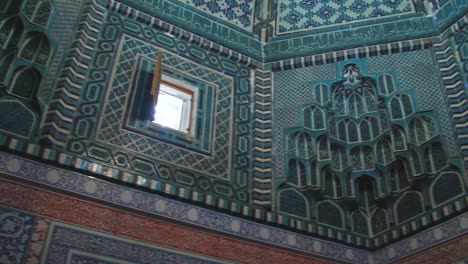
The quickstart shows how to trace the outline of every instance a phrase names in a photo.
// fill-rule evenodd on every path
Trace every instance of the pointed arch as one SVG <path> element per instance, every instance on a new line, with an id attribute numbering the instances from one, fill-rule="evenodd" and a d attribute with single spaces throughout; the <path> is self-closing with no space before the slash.
<path id="1" fill-rule="evenodd" d="M 332 160 L 331 164 L 332 168 L 336 169 L 337 170 L 343 170 L 349 166 L 348 155 L 346 154 L 346 150 L 342 147 L 338 145 L 334 144 L 331 145 L 332 153 Z"/>
<path id="2" fill-rule="evenodd" d="M 430 186 L 431 200 L 433 206 L 435 206 L 460 196 L 465 193 L 465 186 L 463 182 L 463 179 L 459 173 L 455 172 L 443 172 L 438 176 Z"/>
<path id="3" fill-rule="evenodd" d="M 49 0 L 25 0 L 23 6 L 22 11 L 25 16 L 30 22 L 38 25 L 42 27 L 46 27 L 50 21 L 52 10 L 52 5 Z"/>
<path id="4" fill-rule="evenodd" d="M 330 114 L 328 118 L 328 129 L 330 137 L 335 137 L 337 136 L 336 121 L 335 116 L 334 114 Z"/>
<path id="5" fill-rule="evenodd" d="M 356 118 L 357 118 L 363 115 L 364 113 L 364 107 L 363 100 L 360 94 L 354 92 L 348 97 L 347 102 L 347 107 L 348 111 L 347 114 Z"/>
<path id="6" fill-rule="evenodd" d="M 313 143 L 312 138 L 310 135 L 303 131 L 298 131 L 289 135 L 288 140 L 288 150 L 289 154 L 305 159 L 309 159 L 312 157 L 314 150 L 314 141 Z"/>
<path id="7" fill-rule="evenodd" d="M 384 131 L 388 129 L 389 127 L 389 121 L 387 111 L 383 109 L 379 109 L 379 117 L 381 130 Z"/>
<path id="8" fill-rule="evenodd" d="M 418 175 L 423 173 L 423 167 L 422 162 L 419 155 L 415 150 L 411 149 L 410 150 L 410 158 L 413 175 Z"/>
<path id="9" fill-rule="evenodd" d="M 375 167 L 375 161 L 372 149 L 370 147 L 364 146 L 360 146 L 362 147 L 357 147 L 352 149 L 350 153 L 352 164 L 351 162 L 353 171 L 356 171 L 372 169 Z"/>
<path id="10" fill-rule="evenodd" d="M 409 125 L 409 132 L 410 138 L 412 142 L 418 145 L 420 145 L 432 138 L 436 136 L 438 134 L 436 126 L 434 121 L 432 118 L 423 116 L 425 117 L 416 117 L 412 119 Z"/>
<path id="11" fill-rule="evenodd" d="M 380 127 L 379 123 L 376 117 L 371 116 L 366 118 L 370 121 L 371 126 L 372 136 L 374 138 L 375 138 L 379 135 L 381 130 Z"/>
<path id="12" fill-rule="evenodd" d="M 5 79 L 9 70 L 12 66 L 11 64 L 15 56 L 16 55 L 12 52 L 10 52 L 6 54 L 0 59 L 0 83 L 5 83 Z"/>
<path id="13" fill-rule="evenodd" d="M 364 214 L 361 210 L 355 210 L 351 215 L 352 224 L 352 228 L 353 232 L 361 235 L 368 236 L 370 232 L 369 231 L 369 226 L 367 217 Z"/>
<path id="14" fill-rule="evenodd" d="M 329 101 L 330 99 L 329 100 L 330 94 L 329 96 L 330 91 L 328 86 L 327 85 L 323 83 L 318 83 L 320 84 L 315 85 L 314 89 L 315 93 L 315 98 L 318 103 L 322 105 L 323 105 Z"/>
<path id="15" fill-rule="evenodd" d="M 307 128 L 314 130 L 320 130 L 325 128 L 325 116 L 323 110 L 322 111 L 319 107 L 313 106 L 309 106 L 311 107 L 308 107 L 303 110 L 304 122 L 304 126 Z"/>
<path id="16" fill-rule="evenodd" d="M 4 19 L 0 24 L 0 47 L 3 47 L 3 49 L 7 49 L 10 46 L 14 46 L 18 42 L 21 35 L 23 31 L 23 25 L 20 19 L 17 15 L 13 15 Z"/>
<path id="17" fill-rule="evenodd" d="M 41 80 L 41 74 L 31 66 L 17 68 L 13 75 L 12 81 L 10 85 L 10 93 L 28 100 L 32 100 L 34 97 L 39 87 Z"/>
<path id="18" fill-rule="evenodd" d="M 324 177 L 325 195 L 334 198 L 338 198 L 342 196 L 342 187 L 340 178 L 336 175 L 330 170 L 325 170 L 324 173 Z"/>
<path id="19" fill-rule="evenodd" d="M 392 132 L 391 136 L 393 149 L 395 151 L 405 151 L 407 148 L 406 137 L 403 128 L 402 128 L 398 126 L 392 126 Z"/>
<path id="20" fill-rule="evenodd" d="M 391 100 L 390 102 L 390 106 L 392 117 L 392 119 L 402 119 L 404 116 L 403 109 L 401 108 L 401 104 L 399 95 L 395 95 Z"/>
<path id="21" fill-rule="evenodd" d="M 323 135 L 319 137 L 317 144 L 317 151 L 318 155 L 317 155 L 319 160 L 326 160 L 330 159 L 330 152 L 329 141 L 326 135 Z"/>
<path id="22" fill-rule="evenodd" d="M 375 204 L 375 199 L 377 198 L 376 194 L 376 186 L 375 182 L 373 178 L 369 176 L 362 176 L 355 180 L 355 182 L 357 187 L 357 195 L 359 203 L 360 206 L 364 208 L 370 208 L 374 206 Z"/>
<path id="23" fill-rule="evenodd" d="M 309 218 L 309 204 L 306 198 L 302 193 L 297 190 L 293 189 L 286 189 L 278 191 L 278 195 L 279 204 L 278 209 L 279 211 L 284 213 L 297 216 L 303 218 Z"/>
<path id="24" fill-rule="evenodd" d="M 348 142 L 358 142 L 359 140 L 359 134 L 357 126 L 352 120 L 348 120 L 346 121 L 347 125 L 347 137 L 346 137 Z"/>
<path id="25" fill-rule="evenodd" d="M 0 5 L 0 12 L 3 12 L 7 14 L 8 15 L 18 12 L 21 1 L 15 0 L 3 0 L 2 3 L 2 5 Z"/>
<path id="26" fill-rule="evenodd" d="M 392 162 L 394 158 L 390 143 L 385 139 L 381 139 L 375 148 L 376 155 L 376 159 L 377 163 L 384 165 L 386 165 Z"/>
<path id="27" fill-rule="evenodd" d="M 363 119 L 360 124 L 360 140 L 363 141 L 367 141 L 372 139 L 372 132 L 371 125 L 368 119 Z"/>
<path id="28" fill-rule="evenodd" d="M 303 163 L 298 159 L 290 159 L 288 163 L 288 176 L 287 181 L 297 186 L 305 186 L 306 180 L 306 169 Z"/>
<path id="29" fill-rule="evenodd" d="M 51 53 L 51 47 L 50 42 L 47 37 L 47 36 L 42 33 L 38 32 L 29 32 L 26 37 L 22 45 L 19 53 L 19 57 L 26 60 L 39 64 L 43 66 L 46 66 L 49 60 Z"/>
<path id="30" fill-rule="evenodd" d="M 422 194 L 418 192 L 414 191 L 408 191 L 403 194 L 396 202 L 394 208 L 394 212 L 396 219 L 396 223 L 401 223 L 414 217 L 420 214 L 424 213 L 424 202 Z"/>
<path id="31" fill-rule="evenodd" d="M 342 229 L 344 226 L 344 214 L 340 206 L 333 202 L 328 200 L 324 201 L 318 202 L 316 208 L 317 222 L 320 223 L 332 226 L 338 228 Z"/>
<path id="32" fill-rule="evenodd" d="M 367 89 L 365 89 L 364 92 L 365 106 L 366 112 L 373 112 L 377 110 L 376 104 L 377 106 L 377 101 L 375 95 L 371 90 Z"/>
<path id="33" fill-rule="evenodd" d="M 347 135 L 348 136 L 346 125 L 346 120 L 340 120 L 337 125 L 337 138 L 343 141 L 348 141 Z"/>
<path id="34" fill-rule="evenodd" d="M 385 209 L 381 208 L 377 208 L 373 213 L 371 217 L 371 227 L 372 233 L 371 231 L 371 236 L 375 236 L 385 231 L 389 228 L 389 224 L 388 215 Z"/>
<path id="35" fill-rule="evenodd" d="M 336 94 L 334 98 L 334 104 L 335 112 L 337 116 L 341 116 L 345 115 L 345 102 L 343 92 L 340 92 Z"/>
<path id="36" fill-rule="evenodd" d="M 391 180 L 392 191 L 397 192 L 402 190 L 409 186 L 409 178 L 408 169 L 406 164 L 403 160 L 399 159 L 397 159 L 395 163 L 392 165 L 391 176 L 390 174 Z"/>
<path id="37" fill-rule="evenodd" d="M 381 94 L 388 95 L 392 94 L 396 89 L 395 88 L 395 84 L 394 80 L 392 76 L 387 74 L 383 74 L 378 77 L 378 85 L 379 91 Z"/>
<path id="38" fill-rule="evenodd" d="M 406 117 L 414 113 L 414 109 L 411 97 L 407 94 L 401 94 L 400 99 L 401 102 L 401 106 L 403 110 L 404 116 L 406 116 Z"/>
<path id="39" fill-rule="evenodd" d="M 433 172 L 434 173 L 441 169 L 447 165 L 447 159 L 443 145 L 439 142 L 435 142 L 433 143 L 427 147 L 424 153 L 424 159 L 426 163 L 426 168 L 429 172 Z"/>

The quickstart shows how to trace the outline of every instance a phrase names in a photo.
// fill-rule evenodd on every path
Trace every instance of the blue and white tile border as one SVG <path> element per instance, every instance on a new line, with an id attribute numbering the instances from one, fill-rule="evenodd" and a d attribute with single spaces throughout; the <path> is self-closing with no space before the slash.
<path id="1" fill-rule="evenodd" d="M 44 253 L 42 257 L 42 263 L 76 263 L 71 261 L 72 259 L 79 260 L 83 259 L 88 260 L 99 261 L 99 263 L 150 263 L 157 260 L 157 263 L 184 263 L 197 264 L 234 263 L 228 261 L 184 251 L 157 245 L 154 245 L 123 237 L 111 235 L 106 233 L 88 229 L 81 228 L 77 226 L 62 223 L 53 221 L 50 227 Z M 93 240 L 93 244 L 88 242 Z"/>
<path id="2" fill-rule="evenodd" d="M 102 200 L 116 205 L 123 206 L 155 215 L 180 221 L 192 225 L 210 229 L 223 234 L 227 234 L 272 245 L 285 249 L 289 249 L 309 255 L 319 256 L 352 263 L 385 263 L 399 259 L 464 234 L 468 234 L 468 213 L 461 215 L 439 225 L 421 232 L 413 236 L 388 246 L 375 252 L 368 251 L 312 237 L 230 216 L 222 213 L 172 200 L 156 194 L 130 188 L 79 173 L 63 169 L 0 151 L 0 172 L 5 174 L 58 188 L 65 191 L 81 194 L 86 197 Z"/>

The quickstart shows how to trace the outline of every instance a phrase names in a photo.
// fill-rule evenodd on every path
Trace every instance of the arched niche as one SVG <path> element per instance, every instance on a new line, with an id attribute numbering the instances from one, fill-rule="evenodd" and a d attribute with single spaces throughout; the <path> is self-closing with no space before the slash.
<path id="1" fill-rule="evenodd" d="M 33 100 L 40 85 L 42 76 L 34 67 L 30 66 L 24 66 L 16 69 L 14 73 L 11 81 L 9 87 L 9 91 L 11 94 L 27 100 Z"/>
<path id="2" fill-rule="evenodd" d="M 395 204 L 394 208 L 394 212 L 396 219 L 396 223 L 401 223 L 423 213 L 424 213 L 424 202 L 423 197 L 420 192 L 412 191 L 407 191 L 399 198 Z"/>
<path id="3" fill-rule="evenodd" d="M 377 190 L 375 180 L 370 176 L 362 176 L 355 180 L 355 185 L 357 192 L 356 197 L 358 198 L 359 206 L 363 208 L 370 208 L 374 206 L 375 206 L 375 200 L 377 197 Z"/>
<path id="4" fill-rule="evenodd" d="M 26 36 L 22 44 L 19 53 L 19 57 L 27 61 L 38 64 L 45 67 L 48 63 L 52 52 L 51 44 L 47 36 L 40 32 L 31 31 L 26 34 Z"/>
<path id="5" fill-rule="evenodd" d="M 354 233 L 366 236 L 369 236 L 370 234 L 368 220 L 367 218 L 361 210 L 355 210 L 351 215 L 352 226 L 352 230 Z"/>
<path id="6" fill-rule="evenodd" d="M 295 189 L 289 188 L 291 189 L 286 189 L 278 191 L 278 210 L 284 213 L 297 216 L 303 218 L 309 218 L 309 204 L 306 198 L 302 193 Z"/>
<path id="7" fill-rule="evenodd" d="M 32 23 L 42 27 L 47 27 L 51 19 L 53 8 L 53 6 L 50 0 L 23 0 L 23 4 L 21 10 L 25 17 Z"/>
<path id="8" fill-rule="evenodd" d="M 465 188 L 462 177 L 459 173 L 455 172 L 443 172 L 437 177 L 431 185 L 430 190 L 432 202 L 433 206 L 443 203 L 459 196 L 465 193 Z"/>
<path id="9" fill-rule="evenodd" d="M 343 229 L 344 227 L 344 214 L 341 208 L 335 203 L 331 201 L 322 201 L 318 203 L 317 202 L 316 208 L 317 222 L 338 228 Z"/>
<path id="10" fill-rule="evenodd" d="M 388 230 L 389 226 L 388 216 L 386 210 L 381 208 L 377 208 L 373 213 L 370 220 L 371 224 L 372 236 L 378 235 L 379 234 Z"/>

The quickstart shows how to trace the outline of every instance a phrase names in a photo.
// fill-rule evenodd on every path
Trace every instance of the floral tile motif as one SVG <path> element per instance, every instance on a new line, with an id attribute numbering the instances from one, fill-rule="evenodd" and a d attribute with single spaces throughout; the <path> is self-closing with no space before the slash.
<path id="1" fill-rule="evenodd" d="M 168 263 L 200 263 L 228 263 L 228 262 L 190 253 L 143 243 L 120 237 L 114 236 L 69 225 L 61 224 L 53 222 L 51 226 L 49 237 L 48 246 L 43 258 L 43 263 L 61 263 L 128 263 L 156 263 L 161 264 Z"/>
<path id="2" fill-rule="evenodd" d="M 49 228 L 50 220 L 46 218 L 37 218 L 35 223 L 33 232 L 31 237 L 31 241 L 29 246 L 28 253 L 26 261 L 27 264 L 34 264 L 39 263 L 41 258 L 45 243 L 46 243 L 47 235 Z"/>
<path id="3" fill-rule="evenodd" d="M 414 12 L 414 8 L 410 0 L 335 0 L 329 1 L 307 0 L 295 1 L 297 0 L 278 0 L 277 30 L 277 34 L 290 33 L 296 31 L 301 31 L 324 27 L 377 18 Z"/>
<path id="4" fill-rule="evenodd" d="M 33 224 L 35 219 L 32 215 L 27 214 L 4 208 L 0 208 L 0 263 L 23 263 L 31 236 L 33 228 Z"/>

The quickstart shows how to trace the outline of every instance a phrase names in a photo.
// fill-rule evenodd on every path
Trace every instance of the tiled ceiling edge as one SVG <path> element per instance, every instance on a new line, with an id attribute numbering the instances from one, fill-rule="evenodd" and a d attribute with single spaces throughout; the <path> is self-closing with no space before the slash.
<path id="1" fill-rule="evenodd" d="M 458 0 L 452 0 L 445 3 L 436 13 L 431 16 L 416 17 L 393 21 L 368 25 L 362 25 L 354 27 L 338 27 L 325 31 L 304 33 L 300 34 L 293 34 L 279 38 L 274 38 L 264 46 L 264 51 L 265 55 L 264 62 L 272 62 L 310 55 L 314 55 L 328 52 L 379 44 L 404 41 L 413 39 L 429 37 L 440 35 L 458 20 L 463 19 L 468 10 L 468 3 Z"/>
<path id="2" fill-rule="evenodd" d="M 183 4 L 175 1 L 163 0 L 156 2 L 135 3 L 137 1 L 121 0 L 99 0 L 100 4 L 132 17 L 140 17 L 144 20 L 148 19 L 153 24 L 161 26 L 170 23 L 172 27 L 180 27 L 194 35 L 211 40 L 218 44 L 235 50 L 256 60 L 262 60 L 262 47 L 256 36 L 249 32 L 253 26 L 253 21 L 249 22 L 247 30 L 242 29 L 236 25 L 226 21 L 225 19 L 217 19 L 187 4 Z"/>

